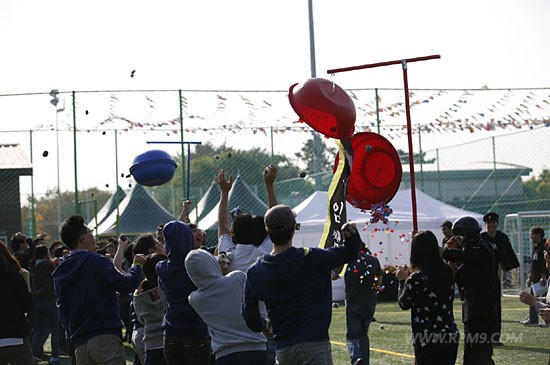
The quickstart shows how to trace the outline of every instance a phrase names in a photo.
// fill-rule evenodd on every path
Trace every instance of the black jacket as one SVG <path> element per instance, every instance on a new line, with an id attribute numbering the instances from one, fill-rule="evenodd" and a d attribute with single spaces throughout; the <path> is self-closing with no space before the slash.
<path id="1" fill-rule="evenodd" d="M 17 272 L 0 272 L 0 286 L 2 289 L 2 298 L 0 301 L 0 338 L 21 338 L 29 336 L 29 328 L 25 313 L 29 313 L 32 309 L 32 298 L 27 286 L 27 284 L 22 275 Z"/>

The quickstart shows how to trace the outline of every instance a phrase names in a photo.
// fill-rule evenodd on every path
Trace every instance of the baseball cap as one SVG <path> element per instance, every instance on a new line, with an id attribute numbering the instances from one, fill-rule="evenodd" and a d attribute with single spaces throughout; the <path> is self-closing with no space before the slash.
<path id="1" fill-rule="evenodd" d="M 292 228 L 296 223 L 295 219 L 295 215 L 291 208 L 285 205 L 280 204 L 274 206 L 267 211 L 264 217 L 264 221 L 266 228 L 269 233 L 280 233 L 285 232 Z"/>
<path id="2" fill-rule="evenodd" d="M 497 213 L 493 212 L 489 212 L 483 216 L 483 221 L 485 222 L 494 221 L 498 222 L 499 220 L 499 216 Z"/>

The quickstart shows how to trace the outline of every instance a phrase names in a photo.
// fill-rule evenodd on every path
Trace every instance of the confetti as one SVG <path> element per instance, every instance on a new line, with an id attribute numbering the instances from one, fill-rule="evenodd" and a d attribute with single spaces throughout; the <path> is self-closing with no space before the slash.
<path id="1" fill-rule="evenodd" d="M 131 73 L 130 77 L 133 78 L 135 75 L 136 70 L 132 70 Z"/>
<path id="2" fill-rule="evenodd" d="M 307 174 L 306 172 L 301 172 L 299 175 L 300 178 L 305 178 Z"/>
<path id="3" fill-rule="evenodd" d="M 47 157 L 49 154 L 49 152 L 48 151 L 44 151 L 42 154 L 43 157 Z"/>

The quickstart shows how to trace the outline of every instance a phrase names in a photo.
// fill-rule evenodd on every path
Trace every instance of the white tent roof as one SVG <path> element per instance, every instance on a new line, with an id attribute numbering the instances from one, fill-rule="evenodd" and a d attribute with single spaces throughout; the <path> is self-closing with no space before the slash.
<path id="1" fill-rule="evenodd" d="M 370 223 L 370 212 L 358 209 L 347 203 L 346 209 L 347 220 L 356 223 L 363 241 L 378 258 L 382 266 L 408 264 L 410 256 L 410 240 L 413 227 L 411 189 L 400 190 L 388 204 L 394 212 L 388 217 L 388 223 Z M 294 234 L 293 245 L 297 247 L 314 247 L 318 246 L 322 236 L 328 207 L 328 193 L 317 191 L 293 209 L 297 213 L 296 220 L 302 227 Z M 462 216 L 469 215 L 482 222 L 482 215 L 474 212 L 463 210 L 442 202 L 416 189 L 417 214 L 418 230 L 431 230 L 438 238 L 441 243 L 443 237 L 440 226 L 445 220 L 453 221 Z M 344 286 L 343 279 L 333 281 L 333 300 L 344 300 Z"/>
<path id="2" fill-rule="evenodd" d="M 482 215 L 477 213 L 461 209 L 442 202 L 416 189 L 417 214 L 417 218 L 419 225 L 419 229 L 423 229 L 421 223 L 428 223 L 431 228 L 434 222 L 438 228 L 441 223 L 446 220 L 453 221 L 462 216 L 468 215 L 478 219 L 481 223 Z M 328 199 L 328 193 L 317 191 L 293 209 L 297 215 L 296 220 L 303 225 L 315 225 L 321 223 L 324 225 L 326 219 Z M 411 189 L 406 189 L 398 192 L 389 204 L 393 211 L 389 218 L 390 221 L 409 222 L 412 224 L 412 212 Z M 357 223 L 364 223 L 370 219 L 370 215 L 368 211 L 363 211 L 353 207 L 350 203 L 346 203 L 347 220 Z"/>

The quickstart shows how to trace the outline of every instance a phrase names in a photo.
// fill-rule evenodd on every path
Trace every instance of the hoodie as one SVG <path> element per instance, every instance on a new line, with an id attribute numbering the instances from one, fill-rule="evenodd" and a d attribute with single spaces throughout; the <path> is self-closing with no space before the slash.
<path id="1" fill-rule="evenodd" d="M 199 250 L 191 251 L 184 262 L 189 276 L 198 289 L 189 295 L 189 302 L 207 324 L 211 338 L 212 349 L 217 359 L 236 352 L 253 351 L 266 351 L 266 337 L 262 334 L 253 332 L 246 325 L 241 315 L 241 304 L 246 275 L 241 271 L 234 271 L 223 277 L 218 260 L 206 250 Z"/>
<path id="2" fill-rule="evenodd" d="M 159 285 L 166 297 L 166 307 L 163 320 L 164 334 L 167 336 L 200 340 L 208 337 L 208 333 L 206 325 L 188 302 L 188 295 L 197 288 L 190 279 L 185 268 L 184 261 L 187 254 L 193 250 L 194 242 L 191 230 L 188 225 L 180 221 L 175 220 L 168 223 L 164 226 L 163 233 L 165 241 L 165 247 L 168 260 L 159 262 L 156 266 L 156 270 L 159 277 Z"/>
<path id="3" fill-rule="evenodd" d="M 332 247 L 327 249 L 313 248 L 299 248 L 291 247 L 283 252 L 276 254 L 266 254 L 247 270 L 247 275 L 242 312 L 248 327 L 254 331 L 259 332 L 265 327 L 265 322 L 259 314 L 258 301 L 264 301 L 266 305 L 278 349 L 304 342 L 316 342 L 329 340 L 328 329 L 331 321 L 332 307 L 332 295 L 331 270 L 355 259 L 359 249 L 361 241 L 358 233 L 346 240 L 344 246 Z"/>
<path id="4" fill-rule="evenodd" d="M 119 272 L 114 266 L 110 259 L 97 253 L 79 249 L 73 251 L 62 259 L 59 265 L 52 273 L 60 319 L 64 328 L 68 330 L 71 340 L 76 348 L 91 338 L 99 335 L 110 334 L 119 335 L 121 327 L 119 304 L 116 292 L 127 293 L 135 290 L 143 278 L 142 269 L 137 266 L 132 266 L 126 274 Z"/>
<path id="5" fill-rule="evenodd" d="M 162 321 L 167 298 L 159 287 L 155 287 L 140 293 L 137 290 L 134 294 L 133 303 L 137 320 L 144 325 L 144 331 L 143 340 L 146 351 L 163 348 L 163 334 Z"/>

